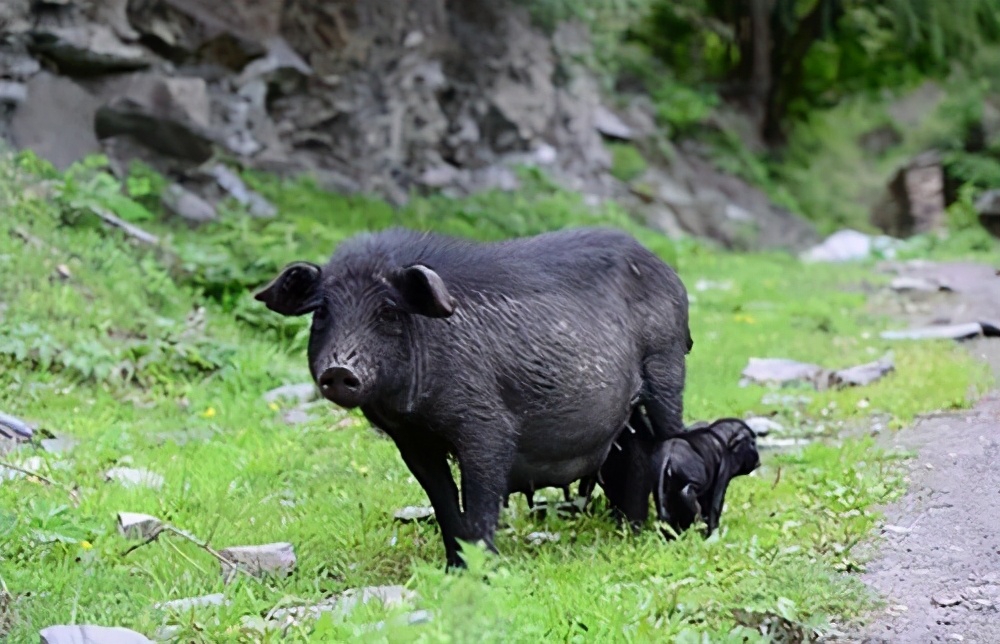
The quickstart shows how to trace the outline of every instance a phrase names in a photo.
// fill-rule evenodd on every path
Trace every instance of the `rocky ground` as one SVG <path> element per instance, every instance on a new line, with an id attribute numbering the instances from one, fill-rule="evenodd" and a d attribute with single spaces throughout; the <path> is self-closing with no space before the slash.
<path id="1" fill-rule="evenodd" d="M 1000 471 L 996 466 L 1000 452 L 1000 391 L 984 396 L 973 409 L 955 413 L 939 413 L 921 419 L 914 427 L 882 436 L 884 446 L 917 453 L 909 464 L 907 494 L 887 509 L 879 541 L 865 546 L 871 558 L 862 577 L 867 585 L 885 599 L 886 606 L 853 634 L 834 641 L 863 643 L 932 642 L 956 641 L 983 644 L 1000 641 Z M 968 264 L 913 264 L 900 270 L 905 275 L 949 283 L 955 290 L 904 305 L 914 323 L 996 320 L 1000 317 L 1000 278 L 993 267 Z M 971 353 L 988 362 L 1000 376 L 1000 340 L 980 337 L 967 343 Z"/>

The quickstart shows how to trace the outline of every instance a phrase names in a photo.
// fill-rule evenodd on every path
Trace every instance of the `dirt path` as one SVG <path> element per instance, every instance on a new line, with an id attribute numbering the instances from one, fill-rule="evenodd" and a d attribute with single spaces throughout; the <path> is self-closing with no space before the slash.
<path id="1" fill-rule="evenodd" d="M 871 617 L 865 626 L 836 642 L 883 643 L 965 642 L 983 644 L 1000 643 L 1000 391 L 983 397 L 972 410 L 951 414 L 936 414 L 922 419 L 913 427 L 884 437 L 885 446 L 915 451 L 918 457 L 909 462 L 908 492 L 896 503 L 885 509 L 885 522 L 880 539 L 866 546 L 871 557 L 861 578 L 889 604 L 885 610 Z M 964 264 L 910 267 L 902 272 L 908 275 L 945 277 L 956 292 L 906 299 L 900 305 L 910 322 L 920 324 L 947 318 L 953 323 L 1000 319 L 1000 279 L 993 268 Z M 1000 338 L 972 340 L 966 346 L 979 358 L 987 361 L 1000 377 Z"/>

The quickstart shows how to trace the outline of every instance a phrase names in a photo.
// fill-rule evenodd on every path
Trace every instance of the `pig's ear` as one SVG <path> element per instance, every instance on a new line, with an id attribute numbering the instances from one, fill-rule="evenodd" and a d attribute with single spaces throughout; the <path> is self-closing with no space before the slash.
<path id="1" fill-rule="evenodd" d="M 430 268 L 421 264 L 417 264 L 395 272 L 388 280 L 404 300 L 400 303 L 406 311 L 424 316 L 441 318 L 448 317 L 454 312 L 456 303 L 440 275 Z"/>
<path id="2" fill-rule="evenodd" d="M 255 295 L 255 299 L 262 302 L 271 310 L 286 316 L 299 316 L 310 312 L 316 309 L 319 303 L 318 292 L 321 274 L 321 268 L 317 265 L 307 262 L 297 262 L 287 265 L 274 280 Z"/>

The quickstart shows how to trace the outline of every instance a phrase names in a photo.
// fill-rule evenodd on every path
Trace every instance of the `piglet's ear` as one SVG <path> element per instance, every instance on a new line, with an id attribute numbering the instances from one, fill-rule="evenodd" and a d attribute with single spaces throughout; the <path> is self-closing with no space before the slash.
<path id="1" fill-rule="evenodd" d="M 286 316 L 298 316 L 311 312 L 317 308 L 319 300 L 317 296 L 321 273 L 321 267 L 308 262 L 296 262 L 286 266 L 274 280 L 254 296 L 256 300 L 263 302 L 269 309 Z"/>
<path id="2" fill-rule="evenodd" d="M 440 318 L 448 317 L 453 314 L 456 304 L 455 300 L 450 294 L 441 276 L 430 268 L 419 263 L 396 272 L 388 279 L 402 299 L 400 303 L 405 310 L 419 315 Z"/>

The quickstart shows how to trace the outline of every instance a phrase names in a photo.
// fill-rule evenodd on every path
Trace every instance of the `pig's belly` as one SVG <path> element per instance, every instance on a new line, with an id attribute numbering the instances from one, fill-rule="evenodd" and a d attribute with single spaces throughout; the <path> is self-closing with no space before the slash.
<path id="1" fill-rule="evenodd" d="M 531 423 L 522 429 L 518 449 L 510 474 L 509 487 L 512 492 L 567 485 L 585 476 L 596 474 L 606 458 L 609 450 L 628 419 L 631 408 L 623 403 L 601 413 L 585 413 L 543 418 L 539 418 L 539 422 Z"/>
<path id="2" fill-rule="evenodd" d="M 516 459 L 510 477 L 509 492 L 526 492 L 547 487 L 562 487 L 589 475 L 596 474 L 606 457 L 607 448 L 597 453 L 565 459 L 557 461 L 537 462 L 530 461 L 520 456 Z"/>

